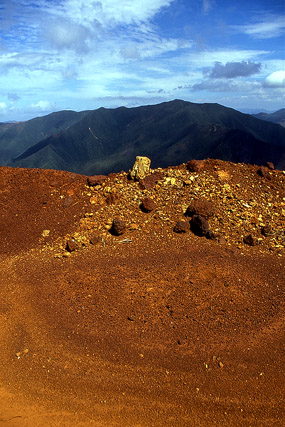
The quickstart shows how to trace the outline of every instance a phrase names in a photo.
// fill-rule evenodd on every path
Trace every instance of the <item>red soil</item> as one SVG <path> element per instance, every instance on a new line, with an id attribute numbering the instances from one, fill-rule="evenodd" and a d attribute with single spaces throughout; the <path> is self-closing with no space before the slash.
<path id="1" fill-rule="evenodd" d="M 57 171 L 0 168 L 0 356 L 0 421 L 10 426 L 121 426 L 127 427 L 174 426 L 201 427 L 215 426 L 238 427 L 281 426 L 285 425 L 284 410 L 284 187 L 285 176 L 281 171 L 269 170 L 264 177 L 257 173 L 258 167 L 206 160 L 202 171 L 188 172 L 185 165 L 160 171 L 164 177 L 152 188 L 143 190 L 138 182 L 128 181 L 125 173 L 110 176 L 100 186 L 89 187 L 86 177 Z M 189 204 L 198 199 L 207 199 L 215 208 L 208 221 L 216 237 L 213 241 L 189 232 L 178 234 L 173 232 L 176 221 L 190 221 L 184 214 Z M 119 218 L 126 223 L 126 232 L 115 237 L 109 232 L 114 218 Z M 149 214 L 140 209 L 141 201 L 147 197 L 153 199 L 155 207 Z M 70 253 L 65 250 L 68 240 L 74 241 L 76 249 Z M 244 238 L 250 234 L 254 247 L 244 243 Z M 90 240 L 95 234 L 97 243 L 91 245 Z"/>

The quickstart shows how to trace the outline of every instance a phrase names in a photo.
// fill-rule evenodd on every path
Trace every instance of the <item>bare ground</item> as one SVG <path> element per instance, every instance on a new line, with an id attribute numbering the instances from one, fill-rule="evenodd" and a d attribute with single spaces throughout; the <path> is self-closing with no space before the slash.
<path id="1" fill-rule="evenodd" d="M 127 426 L 133 427 L 168 426 L 282 427 L 285 423 L 284 398 L 284 173 L 268 169 L 267 176 L 259 176 L 257 166 L 239 165 L 217 161 L 206 161 L 202 170 L 198 173 L 188 171 L 185 166 L 159 171 L 163 176 L 151 189 L 142 189 L 138 182 L 128 181 L 125 173 L 109 176 L 101 186 L 89 187 L 85 177 L 64 172 L 0 168 L 0 319 L 0 424 L 12 426 Z M 202 198 L 212 202 L 216 209 L 208 224 L 217 236 L 213 241 L 190 232 L 179 234 L 172 232 L 178 220 L 188 221 L 184 214 L 189 202 Z M 126 231 L 118 237 L 110 233 L 111 222 L 117 216 L 126 222 Z M 141 212 L 140 201 L 147 196 L 155 201 L 155 209 L 149 213 Z M 253 236 L 254 246 L 245 245 L 243 238 L 249 234 Z M 73 252 L 66 251 L 66 243 L 71 240 L 77 247 Z M 98 244 L 89 244 L 95 233 Z M 110 199 L 110 193 L 119 195 Z"/>

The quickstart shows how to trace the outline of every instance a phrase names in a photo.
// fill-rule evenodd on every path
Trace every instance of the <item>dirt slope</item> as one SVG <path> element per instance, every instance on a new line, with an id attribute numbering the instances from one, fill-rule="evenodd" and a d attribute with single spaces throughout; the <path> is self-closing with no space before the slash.
<path id="1" fill-rule="evenodd" d="M 140 183 L 129 180 L 126 173 L 108 176 L 101 184 L 90 186 L 85 176 L 55 171 L 0 168 L 0 385 L 0 424 L 12 426 L 194 426 L 279 426 L 284 426 L 284 316 L 284 173 L 266 168 L 208 160 L 199 164 L 198 172 L 188 170 L 186 165 L 153 171 L 152 178 Z M 211 233 L 201 237 L 188 229 L 184 234 L 172 231 L 179 220 L 189 225 L 193 205 L 206 216 Z M 117 236 L 111 228 L 114 218 L 120 218 L 123 233 Z M 146 199 L 152 210 L 145 212 L 140 203 Z"/>

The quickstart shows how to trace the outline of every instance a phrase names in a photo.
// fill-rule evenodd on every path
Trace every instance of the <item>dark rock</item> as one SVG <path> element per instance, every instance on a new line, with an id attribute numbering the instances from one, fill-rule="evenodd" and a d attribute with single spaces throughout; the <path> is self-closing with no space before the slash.
<path id="1" fill-rule="evenodd" d="M 119 202 L 120 198 L 120 194 L 118 193 L 110 193 L 106 198 L 106 204 L 109 205 L 115 204 Z"/>
<path id="2" fill-rule="evenodd" d="M 257 174 L 262 177 L 269 179 L 271 179 L 270 174 L 269 176 L 269 171 L 267 167 L 261 166 L 261 167 L 257 169 Z"/>
<path id="3" fill-rule="evenodd" d="M 187 169 L 192 172 L 200 172 L 204 167 L 204 161 L 202 160 L 194 160 L 194 159 L 187 162 Z"/>
<path id="4" fill-rule="evenodd" d="M 275 168 L 274 164 L 271 162 L 267 162 L 266 165 L 270 170 L 274 170 Z"/>
<path id="5" fill-rule="evenodd" d="M 102 242 L 102 237 L 98 236 L 100 235 L 95 234 L 90 238 L 90 242 L 93 246 L 94 245 L 98 244 Z"/>
<path id="6" fill-rule="evenodd" d="M 102 185 L 107 178 L 105 175 L 95 175 L 87 178 L 87 182 L 89 186 L 93 186 Z"/>
<path id="7" fill-rule="evenodd" d="M 149 189 L 153 188 L 158 181 L 163 179 L 163 174 L 160 172 L 159 171 L 152 173 L 153 174 L 147 176 L 143 179 L 139 180 L 139 185 L 141 189 Z"/>
<path id="8" fill-rule="evenodd" d="M 250 246 L 255 246 L 257 243 L 256 239 L 250 234 L 246 236 L 245 236 L 243 240 L 244 243 Z"/>
<path id="9" fill-rule="evenodd" d="M 188 207 L 185 214 L 187 216 L 199 215 L 203 216 L 207 219 L 213 216 L 215 212 L 215 208 L 212 202 L 205 199 L 197 199 L 192 201 L 190 205 Z"/>
<path id="10" fill-rule="evenodd" d="M 217 237 L 215 233 L 211 230 L 209 230 L 206 234 L 206 238 L 210 240 L 215 240 Z"/>
<path id="11" fill-rule="evenodd" d="M 66 245 L 66 249 L 68 252 L 72 252 L 76 250 L 78 247 L 77 243 L 72 239 L 68 240 Z"/>
<path id="12" fill-rule="evenodd" d="M 191 229 L 196 235 L 201 236 L 205 236 L 209 230 L 209 225 L 207 220 L 204 216 L 200 215 L 194 215 L 190 221 Z"/>
<path id="13" fill-rule="evenodd" d="M 190 231 L 190 226 L 189 222 L 185 221 L 178 221 L 174 227 L 173 230 L 175 233 L 188 233 L 186 232 Z"/>
<path id="14" fill-rule="evenodd" d="M 154 210 L 155 209 L 155 205 L 154 200 L 149 197 L 147 197 L 143 199 L 140 207 L 143 212 L 147 212 L 148 213 Z"/>
<path id="15" fill-rule="evenodd" d="M 262 227 L 261 231 L 262 235 L 264 235 L 266 237 L 270 235 L 271 233 L 272 235 L 272 229 L 270 225 L 264 225 L 266 226 Z"/>
<path id="16" fill-rule="evenodd" d="M 123 234 L 126 230 L 126 222 L 118 218 L 115 218 L 113 221 L 112 228 L 111 226 L 110 232 L 113 234 L 118 236 L 119 235 Z"/>

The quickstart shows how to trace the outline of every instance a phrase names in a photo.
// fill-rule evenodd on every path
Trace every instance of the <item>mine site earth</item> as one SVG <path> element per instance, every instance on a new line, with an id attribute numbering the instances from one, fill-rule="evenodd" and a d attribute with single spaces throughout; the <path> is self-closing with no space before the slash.
<path id="1" fill-rule="evenodd" d="M 92 177 L 61 171 L 0 167 L 0 176 L 0 424 L 10 426 L 187 427 L 258 427 L 280 427 L 285 425 L 284 391 L 284 258 L 285 174 L 269 163 L 263 167 L 209 160 L 194 161 L 165 169 L 150 169 L 142 176 L 126 172 Z"/>

